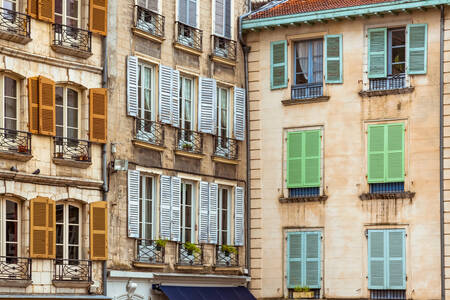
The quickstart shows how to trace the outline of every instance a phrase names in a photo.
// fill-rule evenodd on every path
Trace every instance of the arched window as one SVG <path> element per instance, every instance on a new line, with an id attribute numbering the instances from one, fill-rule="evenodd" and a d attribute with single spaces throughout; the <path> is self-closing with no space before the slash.
<path id="1" fill-rule="evenodd" d="M 81 217 L 82 211 L 80 206 L 74 203 L 56 203 L 56 259 L 67 259 L 75 261 L 81 259 Z"/>

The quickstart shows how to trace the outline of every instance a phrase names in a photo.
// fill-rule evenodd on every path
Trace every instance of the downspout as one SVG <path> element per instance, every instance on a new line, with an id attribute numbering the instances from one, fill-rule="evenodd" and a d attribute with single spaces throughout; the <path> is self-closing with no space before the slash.
<path id="1" fill-rule="evenodd" d="M 444 122 L 443 115 L 444 111 L 443 107 L 444 77 L 444 25 L 445 9 L 444 5 L 441 5 L 440 8 L 441 15 L 440 20 L 440 220 L 441 242 L 441 299 L 445 299 L 445 263 L 444 224 L 444 172 L 443 149 L 444 145 L 443 140 L 443 130 Z"/>
<path id="2" fill-rule="evenodd" d="M 103 201 L 107 201 L 108 184 L 107 163 L 107 143 L 102 145 L 102 178 L 103 182 L 102 189 L 102 195 Z M 107 38 L 105 35 L 102 39 L 103 62 L 102 81 L 102 88 L 108 88 L 108 70 L 107 47 Z M 102 271 L 103 295 L 106 296 L 107 294 L 107 259 L 102 264 Z"/>

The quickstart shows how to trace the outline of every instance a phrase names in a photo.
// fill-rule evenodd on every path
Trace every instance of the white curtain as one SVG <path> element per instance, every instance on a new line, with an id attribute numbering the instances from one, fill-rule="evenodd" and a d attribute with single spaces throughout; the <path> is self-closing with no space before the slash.
<path id="1" fill-rule="evenodd" d="M 300 65 L 301 70 L 296 70 L 297 73 L 303 72 L 306 79 L 308 82 L 308 43 L 306 42 L 300 42 L 296 44 L 296 48 L 298 61 Z"/>

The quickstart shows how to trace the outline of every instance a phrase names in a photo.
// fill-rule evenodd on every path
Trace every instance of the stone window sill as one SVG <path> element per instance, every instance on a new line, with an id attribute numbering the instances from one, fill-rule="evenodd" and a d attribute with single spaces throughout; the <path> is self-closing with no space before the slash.
<path id="1" fill-rule="evenodd" d="M 72 167 L 84 169 L 86 169 L 92 165 L 92 162 L 88 161 L 80 161 L 65 159 L 57 158 L 53 158 L 53 163 L 57 165 L 67 166 Z"/>
<path id="2" fill-rule="evenodd" d="M 188 46 L 182 44 L 178 42 L 175 42 L 174 44 L 174 48 L 178 49 L 183 51 L 197 56 L 201 56 L 202 52 L 201 50 L 195 49 Z"/>
<path id="3" fill-rule="evenodd" d="M 280 197 L 279 200 L 280 203 L 293 203 L 312 202 L 322 202 L 327 200 L 328 196 L 327 195 L 324 195 L 320 196 L 315 196 L 295 197 Z"/>
<path id="4" fill-rule="evenodd" d="M 223 57 L 217 55 L 211 54 L 211 60 L 215 62 L 223 64 L 231 67 L 235 67 L 236 65 L 236 61 L 234 60 Z"/>
<path id="5" fill-rule="evenodd" d="M 30 160 L 33 156 L 30 154 L 14 152 L 0 152 L 0 158 L 25 162 Z"/>
<path id="6" fill-rule="evenodd" d="M 389 199 L 407 199 L 411 200 L 415 196 L 415 192 L 406 191 L 404 192 L 397 192 L 377 193 L 364 193 L 359 196 L 361 200 L 368 200 Z"/>
<path id="7" fill-rule="evenodd" d="M 1 30 L 3 31 L 0 31 L 0 37 L 1 39 L 14 42 L 24 45 L 31 41 L 32 39 L 29 37 L 21 35 L 15 33 L 11 33 L 6 31 Z"/>
<path id="8" fill-rule="evenodd" d="M 167 265 L 168 264 L 162 263 L 153 263 L 145 262 L 133 261 L 133 266 L 137 267 L 138 268 L 149 268 L 160 269 L 164 269 Z"/>
<path id="9" fill-rule="evenodd" d="M 394 89 L 384 90 L 376 90 L 360 91 L 359 94 L 362 97 L 372 97 L 389 95 L 408 94 L 413 92 L 414 91 L 414 87 L 409 87 L 407 88 Z"/>
<path id="10" fill-rule="evenodd" d="M 175 150 L 175 154 L 181 156 L 191 158 L 197 159 L 201 159 L 206 155 L 199 153 L 195 153 L 183 150 Z"/>
<path id="11" fill-rule="evenodd" d="M 93 282 L 87 281 L 81 281 L 63 280 L 53 280 L 52 282 L 55 287 L 68 288 L 85 288 L 89 287 L 92 283 Z"/>
<path id="12" fill-rule="evenodd" d="M 157 145 L 144 141 L 136 139 L 133 139 L 132 142 L 134 145 L 134 146 L 147 149 L 154 150 L 159 152 L 163 152 L 166 148 L 167 147 Z"/>
<path id="13" fill-rule="evenodd" d="M 318 96 L 320 97 L 315 97 L 299 99 L 293 99 L 283 100 L 281 101 L 283 105 L 288 106 L 300 104 L 304 104 L 315 103 L 324 102 L 328 101 L 330 97 L 328 96 Z"/>
<path id="14" fill-rule="evenodd" d="M 189 265 L 179 264 L 175 264 L 175 269 L 180 270 L 195 271 L 202 270 L 204 269 L 204 265 Z"/>
<path id="15" fill-rule="evenodd" d="M 55 52 L 59 53 L 73 56 L 86 59 L 93 55 L 93 53 L 91 52 L 84 51 L 69 47 L 67 47 L 59 45 L 51 45 L 51 47 Z"/>
<path id="16" fill-rule="evenodd" d="M 157 36 L 145 31 L 140 29 L 136 27 L 133 27 L 132 30 L 133 34 L 140 37 L 147 39 L 160 44 L 164 41 L 164 38 L 162 37 Z"/>
<path id="17" fill-rule="evenodd" d="M 31 280 L 22 279 L 16 280 L 18 279 L 4 279 L 0 280 L 0 287 L 7 287 L 14 288 L 12 287 L 21 288 L 25 288 L 29 286 L 32 282 Z"/>

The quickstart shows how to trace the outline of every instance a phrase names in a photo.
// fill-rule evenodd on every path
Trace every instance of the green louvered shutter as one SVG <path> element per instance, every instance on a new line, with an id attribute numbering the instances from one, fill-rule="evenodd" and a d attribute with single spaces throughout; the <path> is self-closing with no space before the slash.
<path id="1" fill-rule="evenodd" d="M 368 284 L 369 289 L 385 289 L 386 285 L 386 273 L 385 264 L 386 260 L 385 247 L 385 230 L 368 230 L 368 272 L 369 270 L 368 279 L 369 283 Z"/>
<path id="2" fill-rule="evenodd" d="M 342 70 L 343 66 L 342 61 L 342 35 L 326 35 L 325 38 L 325 79 L 327 83 L 342 83 Z"/>
<path id="3" fill-rule="evenodd" d="M 302 285 L 302 238 L 303 234 L 300 232 L 288 232 L 287 235 L 287 283 L 288 288 L 293 288 Z"/>
<path id="4" fill-rule="evenodd" d="M 407 58 L 408 74 L 425 74 L 427 71 L 427 24 L 410 24 L 407 28 L 408 33 L 407 54 Z"/>
<path id="5" fill-rule="evenodd" d="M 287 41 L 278 41 L 271 43 L 271 89 L 283 88 L 287 87 Z"/>
<path id="6" fill-rule="evenodd" d="M 381 78 L 387 76 L 387 28 L 377 28 L 375 29 L 369 29 L 368 32 L 369 47 L 368 48 L 368 71 L 369 69 L 368 78 Z"/>
<path id="7" fill-rule="evenodd" d="M 304 232 L 306 249 L 305 262 L 305 285 L 312 289 L 316 289 L 321 287 L 320 266 L 321 232 Z"/>
<path id="8" fill-rule="evenodd" d="M 302 187 L 319 187 L 321 182 L 320 169 L 321 161 L 320 163 L 321 145 L 321 130 L 313 130 L 311 131 L 305 131 L 304 134 L 304 164 L 303 162 L 304 170 L 302 176 L 304 180 Z"/>
<path id="9" fill-rule="evenodd" d="M 303 132 L 288 132 L 287 137 L 287 188 L 297 188 L 302 186 L 302 159 L 303 147 L 302 142 Z"/>
<path id="10" fill-rule="evenodd" d="M 387 124 L 385 134 L 387 134 L 387 148 L 385 160 L 386 164 L 386 182 L 400 182 L 404 181 L 404 124 Z"/>
<path id="11" fill-rule="evenodd" d="M 387 288 L 392 290 L 398 289 L 402 290 L 406 288 L 406 280 L 405 257 L 405 234 L 404 230 L 387 230 L 388 248 L 387 266 L 388 270 L 388 284 Z"/>
<path id="12" fill-rule="evenodd" d="M 385 181 L 385 125 L 369 125 L 368 128 L 368 183 L 381 183 Z"/>

